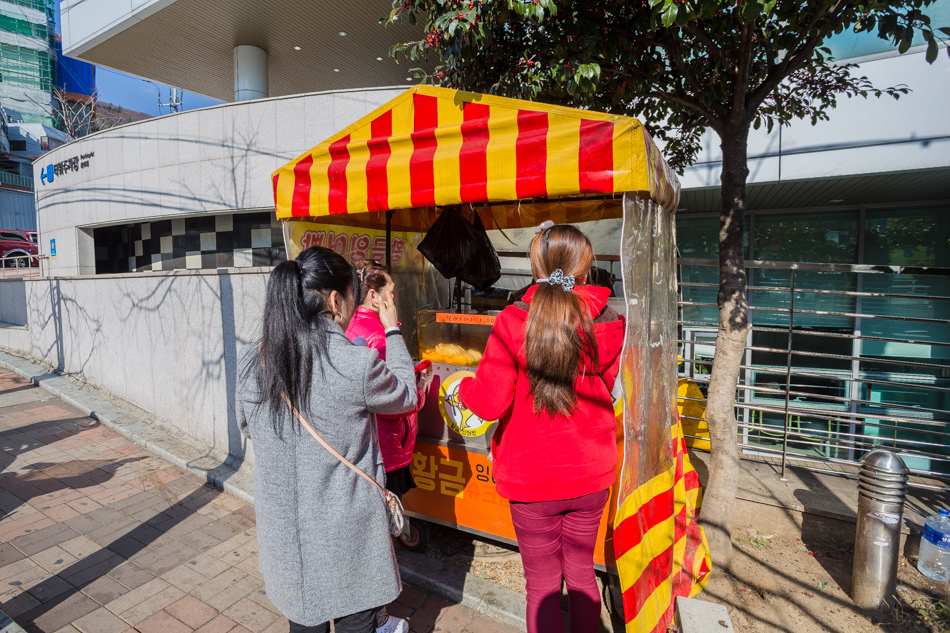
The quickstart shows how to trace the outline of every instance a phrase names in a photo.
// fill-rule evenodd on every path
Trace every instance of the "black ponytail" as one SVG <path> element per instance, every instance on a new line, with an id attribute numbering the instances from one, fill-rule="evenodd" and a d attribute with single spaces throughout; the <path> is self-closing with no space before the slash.
<path id="1" fill-rule="evenodd" d="M 268 281 L 261 337 L 257 352 L 257 376 L 261 402 L 269 410 L 276 434 L 280 437 L 282 421 L 289 412 L 283 397 L 288 398 L 293 406 L 305 416 L 310 412 L 308 407 L 313 366 L 326 354 L 326 336 L 320 336 L 322 314 L 329 312 L 328 297 L 334 289 L 344 298 L 358 290 L 358 280 L 353 269 L 345 259 L 333 251 L 323 247 L 312 247 L 303 251 L 295 260 L 283 262 L 275 267 Z M 299 425 L 291 414 L 291 427 L 296 433 Z"/>

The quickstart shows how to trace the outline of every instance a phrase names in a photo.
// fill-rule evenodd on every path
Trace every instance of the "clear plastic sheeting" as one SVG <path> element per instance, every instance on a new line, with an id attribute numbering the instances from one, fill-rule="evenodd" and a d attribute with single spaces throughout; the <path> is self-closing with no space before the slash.
<path id="1" fill-rule="evenodd" d="M 697 521 L 701 491 L 697 474 L 690 464 L 677 411 L 677 368 L 675 242 L 673 214 L 647 198 L 628 193 L 624 199 L 624 222 L 622 230 L 621 260 L 627 315 L 627 328 L 620 374 L 624 400 L 622 416 L 624 429 L 623 460 L 614 525 L 613 542 L 623 598 L 625 625 L 628 632 L 664 630 L 672 623 L 674 598 L 695 595 L 707 584 L 711 567 L 705 536 Z"/>
<path id="2" fill-rule="evenodd" d="M 450 291 L 448 283 L 422 255 L 416 248 L 423 235 L 420 231 L 392 231 L 390 242 L 391 272 L 395 287 L 395 299 L 401 323 L 401 330 L 409 350 L 415 350 L 418 344 L 417 317 L 419 310 L 439 308 L 448 305 L 450 301 Z M 333 250 L 355 265 L 369 258 L 385 265 L 386 261 L 386 230 L 349 226 L 304 220 L 283 221 L 284 238 L 288 259 L 295 259 L 301 251 L 312 246 L 324 246 Z"/>
<path id="3" fill-rule="evenodd" d="M 676 419 L 677 382 L 676 361 L 677 348 L 676 321 L 675 233 L 673 215 L 648 198 L 628 194 L 624 199 L 625 213 L 621 242 L 623 284 L 626 298 L 627 314 L 626 344 L 622 361 L 622 378 L 626 405 L 624 409 L 625 449 L 620 498 L 625 498 L 639 486 L 670 467 L 674 458 L 671 437 L 671 427 Z"/>

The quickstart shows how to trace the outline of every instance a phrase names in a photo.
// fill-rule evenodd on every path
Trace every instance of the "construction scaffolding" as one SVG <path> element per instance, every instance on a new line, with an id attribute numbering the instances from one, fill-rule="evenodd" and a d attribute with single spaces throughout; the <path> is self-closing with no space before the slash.
<path id="1" fill-rule="evenodd" d="M 49 0 L 2 0 L 0 4 L 0 101 L 8 111 L 13 110 L 19 113 L 24 123 L 40 123 L 52 126 L 52 111 L 53 67 L 51 46 L 53 6 Z"/>
<path id="2" fill-rule="evenodd" d="M 50 57 L 48 53 L 12 45 L 0 44 L 0 82 L 44 91 L 50 94 L 52 87 L 52 78 Z"/>

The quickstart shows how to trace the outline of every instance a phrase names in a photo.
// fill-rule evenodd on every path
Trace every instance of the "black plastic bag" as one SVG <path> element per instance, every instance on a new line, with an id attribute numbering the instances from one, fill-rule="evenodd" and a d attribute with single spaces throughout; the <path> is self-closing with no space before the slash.
<path id="1" fill-rule="evenodd" d="M 453 206 L 444 209 L 417 248 L 437 270 L 446 278 L 456 277 L 469 284 L 478 290 L 484 290 L 492 286 L 501 276 L 500 262 L 477 212 L 473 213 L 473 223 L 468 222 L 463 216 L 459 207 Z"/>

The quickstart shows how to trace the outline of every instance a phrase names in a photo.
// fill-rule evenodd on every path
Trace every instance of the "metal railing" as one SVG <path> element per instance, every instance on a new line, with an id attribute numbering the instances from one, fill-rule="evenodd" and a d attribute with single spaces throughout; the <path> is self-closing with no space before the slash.
<path id="1" fill-rule="evenodd" d="M 812 469 L 857 475 L 853 468 L 870 449 L 885 447 L 901 455 L 913 474 L 912 485 L 943 487 L 950 481 L 950 269 L 940 268 L 749 261 L 747 265 L 751 329 L 737 387 L 736 411 L 740 429 L 740 446 L 745 456 L 781 459 L 782 477 L 790 460 L 807 462 Z M 683 358 L 682 373 L 704 387 L 713 361 L 718 314 L 716 303 L 718 260 L 680 259 L 680 342 Z M 699 417 L 683 415 L 685 427 L 700 421 Z M 705 403 L 705 399 L 686 397 L 686 401 Z"/>
<path id="2" fill-rule="evenodd" d="M 32 189 L 33 187 L 33 178 L 20 175 L 4 171 L 0 171 L 0 183 Z"/>
<path id="3" fill-rule="evenodd" d="M 7 278 L 17 278 L 44 275 L 46 271 L 45 263 L 50 259 L 48 255 L 15 255 L 7 257 L 0 257 L 0 279 Z"/>

